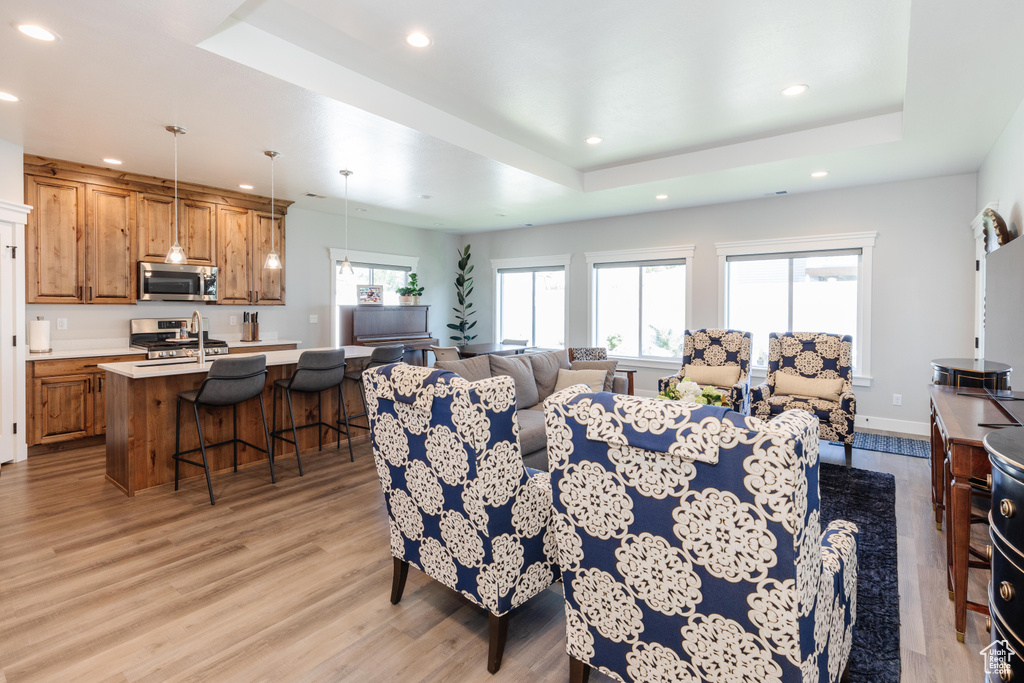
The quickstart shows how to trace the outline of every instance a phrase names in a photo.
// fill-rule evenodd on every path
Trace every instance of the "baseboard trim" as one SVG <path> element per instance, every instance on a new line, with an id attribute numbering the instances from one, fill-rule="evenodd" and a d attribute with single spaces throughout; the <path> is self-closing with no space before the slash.
<path id="1" fill-rule="evenodd" d="M 864 431 L 883 432 L 920 436 L 930 436 L 930 428 L 928 423 L 870 416 L 857 415 L 855 421 L 855 429 L 863 429 Z"/>

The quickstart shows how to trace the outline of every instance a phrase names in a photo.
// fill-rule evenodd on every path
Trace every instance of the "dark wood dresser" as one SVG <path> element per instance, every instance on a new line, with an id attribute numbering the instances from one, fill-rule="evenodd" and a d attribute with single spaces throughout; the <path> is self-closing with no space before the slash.
<path id="1" fill-rule="evenodd" d="M 1024 681 L 1024 576 L 1024 427 L 1000 429 L 986 436 L 984 442 L 992 467 L 992 507 L 989 515 L 990 535 L 992 546 L 991 581 L 989 585 L 989 603 L 991 619 L 991 645 L 988 654 L 988 681 Z M 1013 651 L 1012 656 L 1008 656 L 1007 648 Z"/>

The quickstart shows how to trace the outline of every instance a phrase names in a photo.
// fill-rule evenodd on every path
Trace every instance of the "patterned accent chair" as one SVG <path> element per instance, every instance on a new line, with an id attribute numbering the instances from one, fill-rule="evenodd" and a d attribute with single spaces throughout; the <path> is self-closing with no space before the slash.
<path id="1" fill-rule="evenodd" d="M 739 368 L 739 379 L 730 386 L 713 385 L 721 392 L 729 396 L 732 407 L 739 412 L 748 414 L 750 385 L 749 372 L 751 349 L 751 333 L 737 330 L 704 328 L 694 331 L 686 330 L 684 334 L 683 356 L 680 370 L 675 375 L 659 379 L 659 393 L 666 390 L 672 383 L 684 378 L 686 365 L 718 367 L 730 366 Z"/>
<path id="2" fill-rule="evenodd" d="M 509 612 L 557 580 L 554 540 L 548 530 L 552 504 L 548 474 L 525 469 L 520 451 L 513 378 L 503 375 L 471 383 L 449 371 L 395 363 L 365 371 L 363 377 L 374 457 L 387 508 L 394 567 L 391 602 L 396 605 L 401 598 L 410 564 L 489 612 L 490 641 L 488 669 L 492 674 L 500 668 Z"/>
<path id="3" fill-rule="evenodd" d="M 568 354 L 570 363 L 574 361 L 593 361 L 608 360 L 608 355 L 607 348 L 603 347 L 568 347 Z"/>
<path id="4" fill-rule="evenodd" d="M 848 466 L 851 461 L 854 438 L 856 399 L 852 391 L 852 336 L 823 333 L 770 333 L 769 338 L 769 365 L 766 381 L 751 390 L 750 414 L 765 420 L 791 409 L 805 410 L 820 419 L 820 435 L 822 439 L 843 444 Z M 776 389 L 780 373 L 798 378 L 842 380 L 841 389 L 834 400 L 807 395 L 779 393 Z"/>
<path id="5" fill-rule="evenodd" d="M 570 399 L 551 397 L 546 403 L 555 531 L 564 589 L 571 682 L 581 683 L 593 667 L 619 681 L 728 681 L 732 683 L 830 683 L 838 680 L 848 665 L 856 614 L 857 525 L 835 520 L 822 531 L 819 507 L 817 420 L 805 412 L 792 410 L 767 422 L 723 408 L 640 397 L 580 392 Z"/>

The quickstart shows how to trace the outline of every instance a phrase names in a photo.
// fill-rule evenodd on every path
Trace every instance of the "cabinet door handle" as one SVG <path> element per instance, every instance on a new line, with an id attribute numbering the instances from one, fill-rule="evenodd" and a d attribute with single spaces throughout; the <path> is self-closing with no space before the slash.
<path id="1" fill-rule="evenodd" d="M 103 391 L 103 376 L 97 376 L 98 393 L 102 393 Z"/>
<path id="2" fill-rule="evenodd" d="M 88 289 L 89 297 L 90 302 L 93 298 L 93 287 L 91 286 L 89 286 L 89 291 Z"/>
<path id="3" fill-rule="evenodd" d="M 87 393 L 92 393 L 92 377 L 88 377 L 90 378 L 87 378 Z"/>
<path id="4" fill-rule="evenodd" d="M 259 293 L 257 289 L 255 292 L 255 299 L 254 303 L 258 304 L 259 298 Z"/>

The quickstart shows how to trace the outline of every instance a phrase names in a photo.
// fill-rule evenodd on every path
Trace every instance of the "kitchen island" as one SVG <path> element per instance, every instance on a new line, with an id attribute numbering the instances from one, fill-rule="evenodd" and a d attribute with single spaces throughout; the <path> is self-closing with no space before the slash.
<path id="1" fill-rule="evenodd" d="M 174 481 L 175 424 L 178 392 L 197 389 L 205 378 L 212 361 L 200 366 L 194 360 L 184 361 L 147 361 L 102 363 L 97 368 L 105 372 L 107 429 L 106 438 L 106 478 L 130 497 L 137 492 Z M 268 425 L 272 429 L 274 380 L 292 376 L 302 350 L 294 349 L 265 352 L 268 374 L 263 393 Z M 265 443 L 259 402 L 254 399 L 238 406 L 238 436 L 259 446 Z M 216 443 L 232 437 L 232 410 L 200 408 L 206 443 Z M 317 395 L 296 393 L 292 395 L 297 426 L 317 421 Z M 180 435 L 182 451 L 199 447 L 193 412 L 182 410 Z M 233 449 L 228 445 L 207 450 L 211 473 L 232 468 Z M 345 346 L 350 371 L 362 367 L 372 353 L 372 347 Z M 350 415 L 363 412 L 357 387 L 353 382 L 344 382 L 343 396 Z M 323 422 L 333 422 L 337 413 L 337 392 L 325 391 L 322 395 Z M 266 460 L 266 454 L 238 443 L 239 466 Z M 299 430 L 299 441 L 303 451 L 318 444 L 317 429 Z M 290 426 L 287 407 L 281 391 L 277 405 L 278 427 Z M 294 452 L 292 444 L 275 439 L 275 458 Z M 182 463 L 182 478 L 202 475 L 202 469 Z M 335 444 L 336 433 L 324 429 L 324 444 Z M 354 429 L 353 438 L 366 438 L 366 430 Z M 365 418 L 359 418 L 355 423 L 365 425 Z"/>

